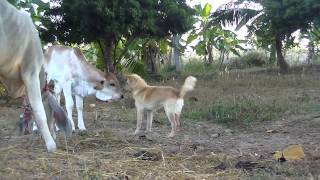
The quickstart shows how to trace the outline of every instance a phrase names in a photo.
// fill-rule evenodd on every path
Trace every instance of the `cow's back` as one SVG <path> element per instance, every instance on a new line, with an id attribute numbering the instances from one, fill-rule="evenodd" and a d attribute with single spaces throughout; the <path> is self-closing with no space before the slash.
<path id="1" fill-rule="evenodd" d="M 48 74 L 48 79 L 63 82 L 71 80 L 72 81 L 87 81 L 91 82 L 91 76 L 102 79 L 104 74 L 94 67 L 87 62 L 84 56 L 78 48 L 75 48 L 64 46 L 55 45 L 48 48 L 45 53 L 45 64 L 46 70 Z"/>
<path id="2" fill-rule="evenodd" d="M 43 63 L 43 54 L 41 46 L 39 37 L 37 33 L 34 25 L 30 17 L 27 13 L 23 11 L 19 11 L 5 0 L 0 0 L 0 80 L 8 89 L 9 95 L 16 97 L 21 97 L 24 93 L 24 84 L 22 80 L 22 76 L 27 76 L 32 73 L 39 73 L 41 67 Z"/>
<path id="3" fill-rule="evenodd" d="M 63 46 L 50 46 L 46 51 L 44 55 L 45 55 L 45 68 L 48 75 L 48 80 L 55 80 L 60 83 L 64 83 L 67 81 L 73 81 L 73 79 L 77 76 L 78 72 L 81 68 L 75 60 L 73 60 L 73 55 L 72 48 L 70 48 Z"/>

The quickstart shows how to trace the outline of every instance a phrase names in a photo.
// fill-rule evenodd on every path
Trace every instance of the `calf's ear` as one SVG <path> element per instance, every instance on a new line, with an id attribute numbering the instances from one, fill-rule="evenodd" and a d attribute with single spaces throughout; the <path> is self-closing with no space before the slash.
<path id="1" fill-rule="evenodd" d="M 104 81 L 100 81 L 100 82 L 95 83 L 94 89 L 97 90 L 102 90 L 103 88 L 103 86 L 105 82 Z"/>

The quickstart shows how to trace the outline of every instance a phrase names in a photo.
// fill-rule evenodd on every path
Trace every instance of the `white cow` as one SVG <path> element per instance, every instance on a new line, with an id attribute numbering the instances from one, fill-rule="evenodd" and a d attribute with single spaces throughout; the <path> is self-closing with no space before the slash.
<path id="1" fill-rule="evenodd" d="M 42 136 L 46 144 L 47 149 L 50 153 L 56 150 L 56 144 L 50 132 L 48 127 L 46 115 L 41 97 L 41 93 L 39 75 L 44 59 L 39 37 L 35 27 L 29 15 L 23 11 L 19 11 L 5 0 L 0 0 L 0 80 L 6 87 L 10 95 L 15 98 L 25 96 L 25 91 L 33 112 L 36 122 L 39 127 Z M 54 129 L 50 128 L 51 132 Z"/>
<path id="2" fill-rule="evenodd" d="M 75 97 L 78 118 L 78 128 L 81 130 L 86 130 L 83 118 L 83 98 L 90 95 L 94 95 L 98 100 L 108 102 L 115 101 L 123 97 L 121 93 L 119 82 L 115 76 L 111 73 L 105 74 L 87 62 L 79 48 L 62 46 L 53 46 L 48 48 L 45 53 L 46 65 L 46 71 L 48 75 L 48 81 L 53 80 L 55 85 L 54 90 L 59 100 L 62 90 L 64 95 L 68 118 L 71 122 L 73 131 L 75 127 L 72 117 L 72 111 L 74 104 L 72 96 L 73 94 Z"/>

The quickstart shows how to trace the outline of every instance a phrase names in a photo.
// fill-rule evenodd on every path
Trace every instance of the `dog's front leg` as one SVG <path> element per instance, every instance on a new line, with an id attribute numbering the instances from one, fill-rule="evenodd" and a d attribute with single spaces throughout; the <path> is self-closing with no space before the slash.
<path id="1" fill-rule="evenodd" d="M 134 135 L 136 135 L 140 133 L 140 131 L 142 123 L 143 117 L 143 109 L 137 109 L 137 127 L 134 133 Z"/>
<path id="2" fill-rule="evenodd" d="M 153 112 L 150 110 L 148 110 L 147 113 L 147 119 L 146 132 L 151 132 L 152 130 L 151 131 L 152 127 L 153 117 Z"/>
<path id="3" fill-rule="evenodd" d="M 176 127 L 176 131 L 181 131 L 180 117 L 180 114 L 176 113 L 175 112 L 175 117 Z"/>

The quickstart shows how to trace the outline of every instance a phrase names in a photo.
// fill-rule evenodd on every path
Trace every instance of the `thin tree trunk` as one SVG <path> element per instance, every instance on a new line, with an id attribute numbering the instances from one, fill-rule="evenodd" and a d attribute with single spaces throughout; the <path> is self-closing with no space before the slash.
<path id="1" fill-rule="evenodd" d="M 173 44 L 172 49 L 172 54 L 173 52 L 172 56 L 176 71 L 177 72 L 181 72 L 181 64 L 180 60 L 179 47 L 180 49 L 179 45 L 180 35 L 174 35 L 172 39 Z"/>
<path id="2" fill-rule="evenodd" d="M 112 57 L 112 53 L 114 48 L 114 42 L 113 38 L 106 38 L 105 42 L 104 57 L 106 67 L 105 68 L 106 72 L 110 72 L 114 73 L 115 70 Z"/>
<path id="3" fill-rule="evenodd" d="M 223 51 L 220 51 L 219 64 L 219 69 L 221 70 L 223 65 L 225 54 L 225 50 L 221 50 Z"/>
<path id="4" fill-rule="evenodd" d="M 310 38 L 308 45 L 308 55 L 306 60 L 308 64 L 311 64 L 311 60 L 314 58 L 315 52 L 315 46 L 312 40 Z"/>
<path id="5" fill-rule="evenodd" d="M 144 61 L 147 68 L 147 72 L 152 74 L 156 74 L 157 70 L 156 64 L 157 60 L 158 51 L 157 47 L 153 44 L 151 44 L 149 43 L 146 47 L 144 51 Z"/>
<path id="6" fill-rule="evenodd" d="M 207 47 L 208 51 L 208 63 L 211 64 L 213 63 L 213 57 L 212 48 L 213 50 L 212 45 L 208 45 Z"/>
<path id="7" fill-rule="evenodd" d="M 272 42 L 270 52 L 269 63 L 270 65 L 274 65 L 274 64 L 276 61 L 276 50 L 274 42 L 273 44 Z"/>
<path id="8" fill-rule="evenodd" d="M 282 45 L 281 38 L 278 36 L 276 36 L 276 46 L 277 58 L 280 69 L 280 73 L 283 74 L 288 73 L 289 67 L 289 66 L 286 62 L 282 53 Z"/>

